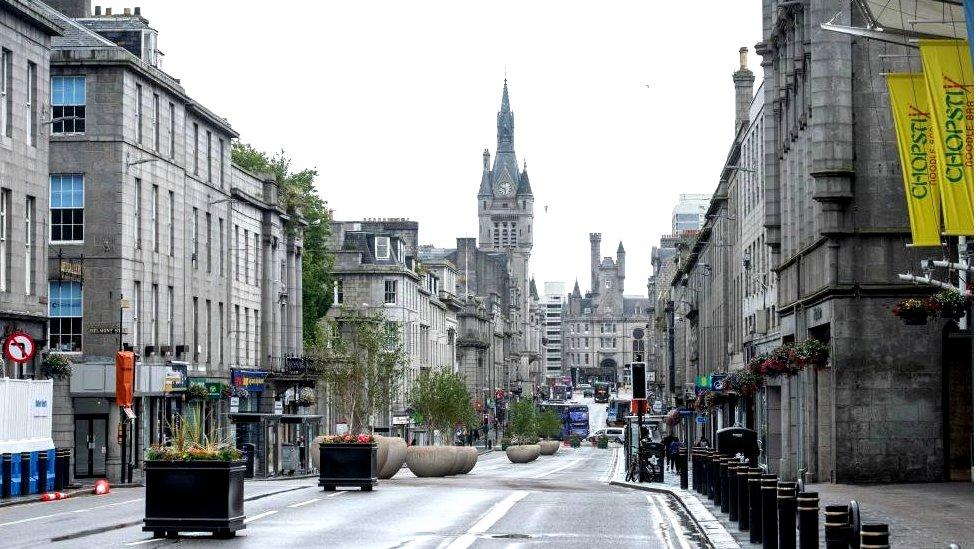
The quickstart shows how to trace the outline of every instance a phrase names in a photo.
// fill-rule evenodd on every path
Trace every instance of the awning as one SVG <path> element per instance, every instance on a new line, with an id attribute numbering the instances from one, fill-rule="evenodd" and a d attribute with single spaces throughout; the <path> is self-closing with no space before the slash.
<path id="1" fill-rule="evenodd" d="M 311 421 L 318 422 L 324 417 L 321 415 L 280 414 L 266 413 L 242 412 L 233 412 L 226 415 L 234 423 L 258 423 L 266 419 L 273 422 L 278 422 L 288 424 L 297 424 L 311 422 Z"/>
<path id="2" fill-rule="evenodd" d="M 851 0 L 852 9 L 860 13 L 865 22 L 865 26 L 853 26 L 837 20 L 837 16 L 820 25 L 822 29 L 903 44 L 910 39 L 927 38 L 946 38 L 967 39 L 967 27 L 962 0 Z"/>

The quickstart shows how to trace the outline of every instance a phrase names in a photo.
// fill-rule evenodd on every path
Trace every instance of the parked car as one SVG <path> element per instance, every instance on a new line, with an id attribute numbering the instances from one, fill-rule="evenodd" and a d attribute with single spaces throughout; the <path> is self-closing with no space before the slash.
<path id="1" fill-rule="evenodd" d="M 594 392 L 592 386 L 588 384 L 580 384 L 577 388 L 581 391 L 584 398 L 593 397 Z"/>
<path id="2" fill-rule="evenodd" d="M 591 442 L 595 442 L 601 436 L 606 435 L 611 442 L 616 442 L 623 445 L 624 437 L 624 429 L 621 427 L 609 427 L 607 428 L 600 428 L 593 432 L 587 439 Z"/>

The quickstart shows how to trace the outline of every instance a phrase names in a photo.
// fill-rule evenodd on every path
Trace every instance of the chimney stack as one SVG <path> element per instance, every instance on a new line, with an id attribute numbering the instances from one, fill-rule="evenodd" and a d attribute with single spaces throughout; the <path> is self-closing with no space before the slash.
<path id="1" fill-rule="evenodd" d="M 97 16 L 101 16 L 102 14 L 102 10 L 101 6 L 95 6 L 94 11 L 94 15 Z"/>
<path id="2" fill-rule="evenodd" d="M 123 9 L 123 14 L 127 16 L 131 15 L 131 9 L 127 7 Z"/>
<path id="3" fill-rule="evenodd" d="M 112 8 L 110 7 L 106 7 L 105 10 L 105 15 L 107 16 L 111 16 L 112 14 Z"/>
<path id="4" fill-rule="evenodd" d="M 735 131 L 738 132 L 739 128 L 744 124 L 748 124 L 750 106 L 753 96 L 753 87 L 755 79 L 753 72 L 749 70 L 747 62 L 748 48 L 742 46 L 739 50 L 740 66 L 739 70 L 733 73 L 733 80 L 735 91 Z"/>

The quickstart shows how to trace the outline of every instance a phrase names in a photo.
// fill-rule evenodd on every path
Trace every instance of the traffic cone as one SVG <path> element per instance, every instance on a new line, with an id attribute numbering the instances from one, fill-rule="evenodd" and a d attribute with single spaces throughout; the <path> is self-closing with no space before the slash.
<path id="1" fill-rule="evenodd" d="M 69 496 L 63 492 L 48 492 L 41 495 L 40 500 L 45 502 L 65 499 Z"/>
<path id="2" fill-rule="evenodd" d="M 97 495 L 101 495 L 106 494 L 110 492 L 110 486 L 109 482 L 105 479 L 100 479 L 95 482 L 93 494 Z"/>

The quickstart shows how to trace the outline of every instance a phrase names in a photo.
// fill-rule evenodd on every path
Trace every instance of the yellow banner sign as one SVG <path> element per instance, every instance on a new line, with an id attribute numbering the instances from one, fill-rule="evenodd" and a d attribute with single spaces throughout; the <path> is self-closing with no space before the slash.
<path id="1" fill-rule="evenodd" d="M 940 246 L 941 240 L 939 191 L 939 169 L 934 144 L 931 115 L 924 76 L 920 74 L 906 74 L 889 74 L 887 79 L 897 140 L 914 246 Z"/>
<path id="2" fill-rule="evenodd" d="M 920 47 L 923 67 L 933 120 L 934 143 L 940 175 L 939 181 L 944 220 L 945 233 L 951 235 L 973 235 L 974 221 L 973 182 L 973 68 L 966 41 L 957 40 L 921 40 Z"/>

